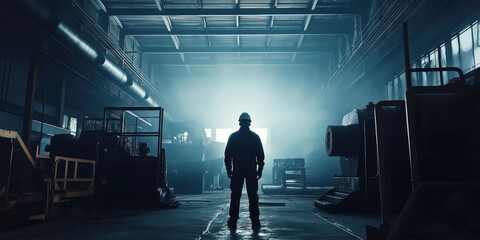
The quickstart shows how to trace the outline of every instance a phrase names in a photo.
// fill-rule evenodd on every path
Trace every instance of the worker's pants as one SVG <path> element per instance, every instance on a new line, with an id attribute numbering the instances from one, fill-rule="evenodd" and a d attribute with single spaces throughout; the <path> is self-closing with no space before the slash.
<path id="1" fill-rule="evenodd" d="M 259 200 L 257 192 L 258 188 L 258 182 L 255 169 L 251 171 L 234 171 L 233 175 L 231 179 L 230 187 L 231 191 L 231 201 L 229 213 L 231 220 L 237 220 L 239 217 L 239 211 L 240 201 L 244 180 L 246 178 L 246 184 L 249 201 L 249 205 L 250 219 L 255 220 L 259 220 L 259 209 L 258 202 Z"/>

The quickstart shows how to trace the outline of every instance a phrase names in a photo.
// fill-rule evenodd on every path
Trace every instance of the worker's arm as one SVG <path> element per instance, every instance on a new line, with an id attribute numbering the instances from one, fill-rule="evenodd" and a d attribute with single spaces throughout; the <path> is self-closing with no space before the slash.
<path id="1" fill-rule="evenodd" d="M 227 175 L 230 179 L 233 174 L 232 167 L 233 150 L 232 152 L 232 149 L 231 136 L 230 136 L 227 143 L 225 151 L 225 158 L 224 160 L 227 173 Z"/>
<path id="2" fill-rule="evenodd" d="M 257 136 L 257 150 L 256 155 L 258 167 L 257 172 L 257 179 L 259 179 L 262 177 L 262 173 L 264 165 L 264 161 L 265 157 L 262 143 L 260 137 Z"/>

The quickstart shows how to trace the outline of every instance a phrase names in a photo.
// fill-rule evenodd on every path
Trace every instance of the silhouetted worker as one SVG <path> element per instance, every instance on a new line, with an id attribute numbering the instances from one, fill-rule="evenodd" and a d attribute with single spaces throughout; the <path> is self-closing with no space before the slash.
<path id="1" fill-rule="evenodd" d="M 258 179 L 261 179 L 264 163 L 264 153 L 262 144 L 258 135 L 249 129 L 251 119 L 248 113 L 245 112 L 240 115 L 239 121 L 240 129 L 236 132 L 230 135 L 225 151 L 225 164 L 228 176 L 231 180 L 230 186 L 231 192 L 231 201 L 229 214 L 228 227 L 234 229 L 236 228 L 237 221 L 239 217 L 239 209 L 244 179 L 246 179 L 246 183 L 249 200 L 249 207 L 250 217 L 252 224 L 252 229 L 257 230 L 261 227 L 259 216 L 258 197 L 257 193 L 258 187 Z M 233 162 L 233 171 L 232 169 Z"/>

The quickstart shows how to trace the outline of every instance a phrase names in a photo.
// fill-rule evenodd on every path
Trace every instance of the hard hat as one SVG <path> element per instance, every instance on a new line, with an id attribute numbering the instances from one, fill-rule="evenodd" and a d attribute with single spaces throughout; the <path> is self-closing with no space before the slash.
<path id="1" fill-rule="evenodd" d="M 240 116 L 239 118 L 239 122 L 243 121 L 247 121 L 251 122 L 251 120 L 250 116 L 247 112 L 243 112 Z"/>

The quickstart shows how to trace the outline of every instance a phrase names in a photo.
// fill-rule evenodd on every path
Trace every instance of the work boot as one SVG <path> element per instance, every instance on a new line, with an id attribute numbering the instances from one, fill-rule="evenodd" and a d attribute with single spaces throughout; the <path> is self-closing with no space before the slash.
<path id="1" fill-rule="evenodd" d="M 252 219 L 252 229 L 255 230 L 259 230 L 261 228 L 261 224 L 259 220 L 260 219 Z"/>
<path id="2" fill-rule="evenodd" d="M 230 218 L 227 222 L 228 227 L 231 229 L 236 229 L 237 227 L 237 220 L 231 219 Z"/>

